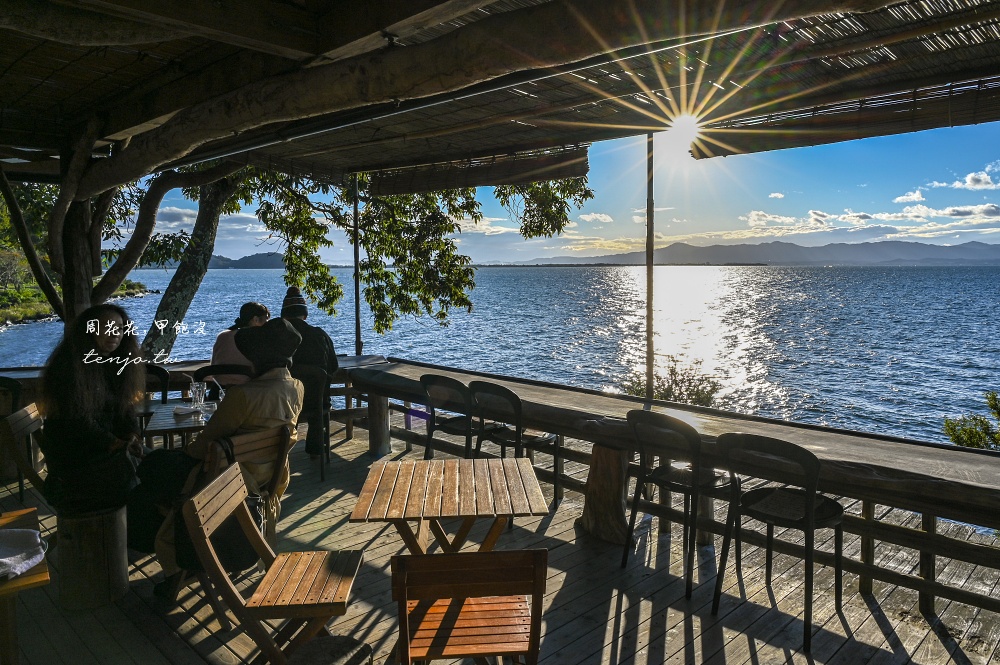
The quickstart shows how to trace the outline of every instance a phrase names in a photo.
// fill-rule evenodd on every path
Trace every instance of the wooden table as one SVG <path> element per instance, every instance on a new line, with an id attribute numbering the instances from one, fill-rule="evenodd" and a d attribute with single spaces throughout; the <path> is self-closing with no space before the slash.
<path id="1" fill-rule="evenodd" d="M 186 445 L 188 439 L 191 434 L 199 432 L 206 426 L 209 419 L 200 413 L 194 413 L 179 415 L 174 413 L 174 407 L 179 406 L 190 406 L 190 402 L 177 399 L 172 399 L 165 403 L 155 402 L 140 407 L 140 413 L 148 418 L 142 435 L 148 439 L 154 436 L 163 436 L 167 447 L 173 447 L 173 436 L 179 435 L 182 441 L 182 445 Z"/>
<path id="2" fill-rule="evenodd" d="M 491 551 L 508 521 L 515 516 L 547 515 L 548 508 L 529 460 L 525 458 L 509 459 L 389 461 L 377 462 L 370 471 L 349 521 L 354 522 L 389 522 L 394 525 L 412 554 L 423 554 L 428 550 L 428 528 L 444 552 L 456 552 L 461 549 L 476 519 L 492 519 L 493 523 L 479 551 Z M 463 519 L 455 537 L 449 537 L 440 521 L 448 518 Z M 411 527 L 410 522 L 417 522 L 416 533 Z"/>
<path id="3" fill-rule="evenodd" d="M 49 584 L 50 578 L 47 561 L 43 559 L 40 563 L 21 575 L 9 580 L 0 581 L 0 646 L 0 665 L 16 665 L 19 661 L 19 649 L 17 635 L 16 606 L 18 592 Z M 0 514 L 0 529 L 7 528 L 39 529 L 37 513 L 35 507 Z"/>

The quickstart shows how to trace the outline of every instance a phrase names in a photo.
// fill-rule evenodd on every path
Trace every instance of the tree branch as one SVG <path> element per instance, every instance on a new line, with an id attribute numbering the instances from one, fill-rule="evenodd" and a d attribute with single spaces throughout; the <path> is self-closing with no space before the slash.
<path id="1" fill-rule="evenodd" d="M 98 135 L 99 121 L 95 118 L 91 118 L 73 147 L 68 166 L 60 184 L 60 191 L 49 217 L 49 257 L 52 268 L 58 273 L 62 274 L 64 270 L 63 230 L 66 214 L 71 204 L 75 200 L 80 181 L 90 160 L 91 150 Z M 115 182 L 112 186 L 123 184 Z"/>
<path id="2" fill-rule="evenodd" d="M 10 220 L 27 259 L 34 278 L 57 316 L 63 319 L 63 303 L 55 287 L 46 273 L 32 241 L 20 207 L 4 171 L 0 167 L 0 191 L 10 213 Z"/>
<path id="3" fill-rule="evenodd" d="M 671 38 L 683 38 L 766 25 L 776 22 L 832 12 L 866 12 L 891 3 L 886 0 L 786 0 L 772 16 L 762 15 L 759 2 L 744 0 L 728 3 L 720 10 L 717 3 L 669 0 L 633 0 L 627 3 L 603 0 L 564 0 L 493 15 L 425 43 L 368 54 L 265 79 L 181 111 L 159 127 L 134 137 L 132 144 L 119 155 L 92 164 L 82 180 L 78 197 L 91 196 L 112 186 L 138 178 L 208 142 L 271 123 L 296 120 L 373 104 L 419 98 L 453 91 L 514 72 L 568 64 L 597 54 Z M 636 25 L 637 17 L 652 17 L 646 25 Z M 552 38 L 557 25 L 559 38 Z"/>
<path id="4" fill-rule="evenodd" d="M 98 303 L 103 302 L 113 294 L 132 270 L 136 267 L 152 236 L 160 203 L 167 192 L 175 188 L 201 186 L 229 176 L 244 167 L 239 164 L 223 163 L 202 171 L 185 172 L 169 171 L 161 173 L 153 179 L 140 205 L 133 233 L 115 261 L 94 288 L 93 302 Z"/>
<path id="5" fill-rule="evenodd" d="M 100 194 L 97 198 L 92 213 L 91 225 L 88 233 L 92 255 L 93 276 L 97 277 L 101 276 L 101 252 L 102 232 L 105 221 L 109 213 L 115 197 L 120 190 L 120 187 L 115 187 Z"/>

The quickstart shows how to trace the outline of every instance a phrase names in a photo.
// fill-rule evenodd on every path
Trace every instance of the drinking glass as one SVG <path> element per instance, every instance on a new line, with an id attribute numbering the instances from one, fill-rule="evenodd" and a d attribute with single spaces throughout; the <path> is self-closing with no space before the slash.
<path id="1" fill-rule="evenodd" d="M 192 400 L 192 406 L 200 408 L 203 405 L 205 397 L 207 385 L 205 382 L 191 382 L 190 389 Z"/>

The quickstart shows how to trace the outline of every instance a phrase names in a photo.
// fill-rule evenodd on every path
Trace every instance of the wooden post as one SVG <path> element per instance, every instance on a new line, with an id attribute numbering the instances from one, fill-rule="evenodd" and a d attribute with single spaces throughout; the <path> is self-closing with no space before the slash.
<path id="1" fill-rule="evenodd" d="M 647 133 L 647 198 L 646 221 L 646 386 L 645 397 L 648 401 L 653 399 L 654 367 L 653 295 L 654 228 L 653 164 L 653 133 Z"/>
<path id="2" fill-rule="evenodd" d="M 369 440 L 369 453 L 375 457 L 380 458 L 391 453 L 388 397 L 370 393 L 368 402 Z"/>
<path id="3" fill-rule="evenodd" d="M 355 336 L 355 355 L 362 355 L 363 343 L 361 335 L 360 308 L 360 278 L 359 217 L 359 205 L 358 176 L 355 172 L 353 180 L 353 238 L 354 260 L 354 271 L 353 278 L 354 282 Z"/>
<path id="4" fill-rule="evenodd" d="M 866 535 L 861 537 L 861 550 L 860 554 L 862 563 L 869 565 L 874 564 L 874 538 L 870 536 Z M 867 526 L 872 526 L 874 522 L 875 507 L 873 502 L 865 499 L 862 503 L 862 518 L 865 522 Z M 863 594 L 873 594 L 873 589 L 872 584 L 874 579 L 869 575 L 861 575 L 859 579 L 859 591 Z"/>
<path id="5" fill-rule="evenodd" d="M 936 577 L 936 558 L 933 553 L 925 551 L 920 551 L 920 576 L 927 581 L 934 581 Z M 921 591 L 919 594 L 918 606 L 921 613 L 926 616 L 934 614 L 935 610 L 935 596 L 928 592 Z M 922 516 L 922 528 L 927 534 L 932 535 L 936 533 L 937 519 L 934 515 L 924 513 Z"/>

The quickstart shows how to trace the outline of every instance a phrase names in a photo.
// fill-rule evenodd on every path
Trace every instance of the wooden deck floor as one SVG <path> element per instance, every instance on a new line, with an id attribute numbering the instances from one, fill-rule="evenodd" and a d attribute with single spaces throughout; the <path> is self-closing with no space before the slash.
<path id="1" fill-rule="evenodd" d="M 742 578 L 738 579 L 731 564 L 719 617 L 709 614 L 716 559 L 713 547 L 702 547 L 693 599 L 685 601 L 681 571 L 679 528 L 671 534 L 657 534 L 657 521 L 642 519 L 628 568 L 620 569 L 621 548 L 591 538 L 574 527 L 582 507 L 582 496 L 568 491 L 566 498 L 548 517 L 518 520 L 514 528 L 503 535 L 498 546 L 505 549 L 543 547 L 549 549 L 549 573 L 541 657 L 544 665 L 626 663 L 707 663 L 731 665 L 785 663 L 971 663 L 1000 663 L 1000 616 L 958 603 L 938 600 L 938 617 L 930 621 L 918 612 L 916 592 L 876 582 L 873 597 L 858 595 L 856 576 L 846 575 L 844 612 L 834 613 L 832 568 L 818 567 L 812 657 L 798 653 L 802 637 L 802 595 L 801 562 L 779 554 L 775 560 L 775 581 L 769 590 L 763 584 L 763 550 L 745 546 Z M 249 663 L 259 652 L 241 631 L 222 632 L 195 583 L 183 591 L 176 608 L 153 596 L 152 585 L 159 568 L 153 558 L 135 555 L 132 560 L 130 593 L 121 602 L 94 612 L 71 613 L 58 609 L 56 584 L 22 594 L 17 607 L 23 664 L 137 663 Z M 376 649 L 376 663 L 390 663 L 396 635 L 396 613 L 390 597 L 389 557 L 403 551 L 402 541 L 390 525 L 348 524 L 347 519 L 370 465 L 365 431 L 357 428 L 355 440 L 337 444 L 325 484 L 298 444 L 291 454 L 293 476 L 279 525 L 280 549 L 363 548 L 367 551 L 348 614 L 331 623 L 330 631 L 362 638 Z M 1000 594 L 998 571 L 941 560 L 938 577 L 959 580 L 986 593 Z M 907 572 L 918 566 L 915 557 L 891 548 L 877 550 L 895 568 Z M 19 509 L 15 483 L 0 490 L 0 510 Z M 969 539 L 993 539 L 962 525 L 941 525 Z M 918 519 L 901 511 L 891 511 L 879 517 L 900 522 Z M 479 524 L 469 541 L 481 541 L 487 525 Z M 844 548 L 858 550 L 858 539 L 848 538 Z M 395 441 L 396 457 L 421 454 L 402 452 L 402 445 Z M 28 494 L 26 505 L 42 505 L 36 496 Z M 52 528 L 55 518 L 42 516 L 45 527 Z M 58 576 L 58 547 L 51 562 Z M 586 468 L 567 469 L 585 478 Z M 829 541 L 818 546 L 833 550 Z M 551 486 L 542 487 L 551 499 Z"/>

